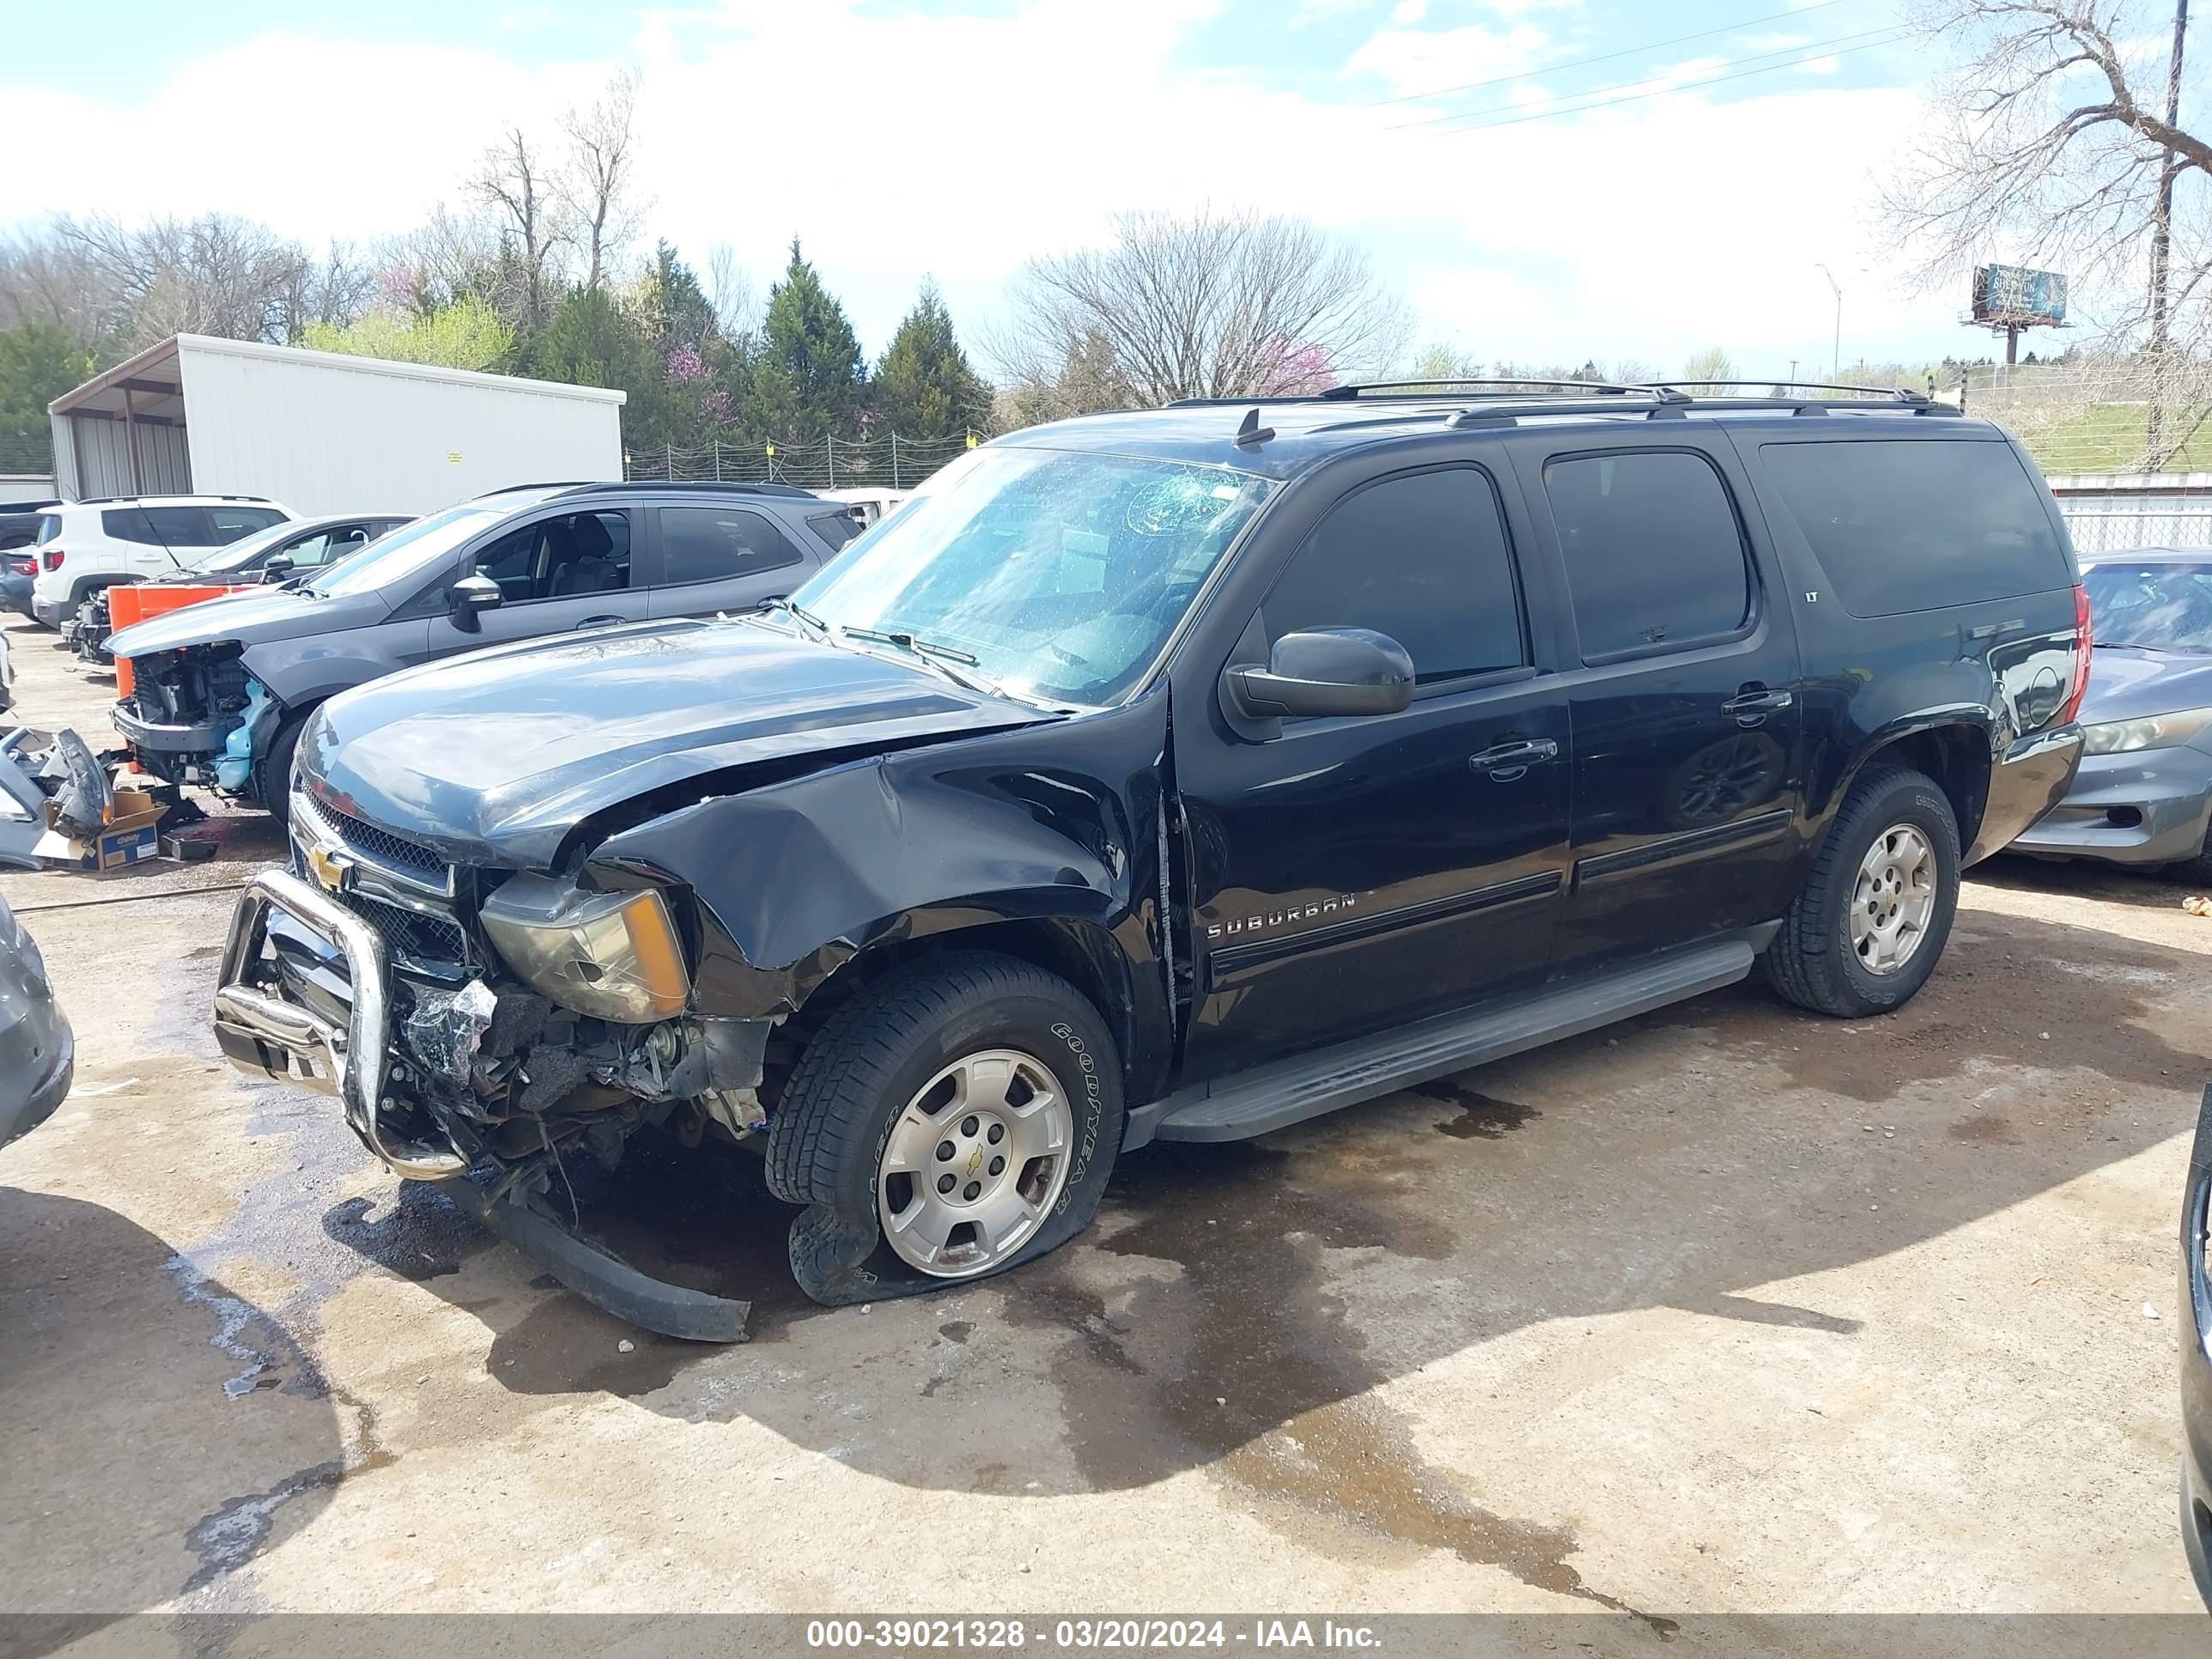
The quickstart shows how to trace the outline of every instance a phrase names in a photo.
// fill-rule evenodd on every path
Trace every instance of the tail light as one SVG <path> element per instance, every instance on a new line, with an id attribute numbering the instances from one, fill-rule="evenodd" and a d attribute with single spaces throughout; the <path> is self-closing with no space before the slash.
<path id="1" fill-rule="evenodd" d="M 64 558 L 64 550 L 58 548 L 48 548 L 43 551 L 42 558 L 44 569 L 49 573 L 61 569 Z"/>
<path id="2" fill-rule="evenodd" d="M 2091 603 L 2085 586 L 2078 585 L 2074 589 L 2075 623 L 2072 676 L 2067 696 L 2057 718 L 2059 725 L 2075 720 L 2086 693 L 2089 678 L 2093 642 L 2093 622 Z"/>

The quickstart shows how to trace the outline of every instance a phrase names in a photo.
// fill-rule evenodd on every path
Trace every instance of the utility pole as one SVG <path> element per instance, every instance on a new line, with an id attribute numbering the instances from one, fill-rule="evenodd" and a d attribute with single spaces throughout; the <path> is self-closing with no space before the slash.
<path id="1" fill-rule="evenodd" d="M 2177 168 L 2174 151 L 2164 152 L 2151 246 L 2149 356 L 2154 382 L 2149 400 L 2145 464 L 2154 471 L 2164 464 L 2161 457 L 2163 380 L 2169 328 L 2168 289 L 2172 197 Z M 2169 127 L 2177 127 L 2189 0 L 2176 0 L 2164 118 Z"/>
<path id="2" fill-rule="evenodd" d="M 1836 380 L 1840 369 L 1840 327 L 1843 291 L 1826 264 L 1817 264 L 1832 289 L 1835 299 L 1834 333 L 1832 362 L 1832 381 Z"/>

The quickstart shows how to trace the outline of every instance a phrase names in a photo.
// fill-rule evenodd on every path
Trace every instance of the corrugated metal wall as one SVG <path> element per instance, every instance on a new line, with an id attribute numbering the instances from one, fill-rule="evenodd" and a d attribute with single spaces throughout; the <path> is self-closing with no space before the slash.
<path id="1" fill-rule="evenodd" d="M 179 363 L 191 424 L 192 473 L 199 491 L 264 495 L 303 514 L 357 510 L 432 511 L 496 488 L 541 481 L 618 480 L 623 475 L 618 403 L 604 392 L 588 396 L 496 376 L 468 376 L 392 363 L 185 337 L 179 342 Z"/>
<path id="2" fill-rule="evenodd" d="M 131 457 L 131 434 L 122 422 L 99 416 L 71 415 L 65 416 L 70 430 L 70 469 L 64 482 L 76 498 L 137 494 L 184 494 L 193 489 L 191 462 L 185 427 L 140 423 L 136 426 L 140 477 L 134 484 Z"/>

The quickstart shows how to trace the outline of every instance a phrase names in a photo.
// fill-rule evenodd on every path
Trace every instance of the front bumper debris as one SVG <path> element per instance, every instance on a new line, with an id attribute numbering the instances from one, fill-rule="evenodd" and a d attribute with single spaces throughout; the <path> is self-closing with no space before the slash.
<path id="1" fill-rule="evenodd" d="M 370 925 L 343 905 L 286 872 L 264 870 L 250 878 L 235 907 L 214 1000 L 217 1042 L 239 1069 L 339 1095 L 345 1120 L 372 1153 L 403 1178 L 437 1180 L 464 1174 L 469 1164 L 456 1149 L 389 1137 L 379 1123 L 389 1060 L 389 973 L 385 940 Z M 276 908 L 333 940 L 344 953 L 350 988 L 350 1017 L 343 1030 L 282 995 L 259 971 L 270 908 Z"/>
<path id="2" fill-rule="evenodd" d="M 613 1316 L 661 1334 L 690 1340 L 732 1342 L 744 1340 L 750 1303 L 703 1293 L 652 1278 L 605 1249 L 531 1208 L 490 1168 L 481 1172 L 489 1184 L 469 1179 L 471 1162 L 447 1138 L 400 1133 L 386 1118 L 396 1103 L 387 1091 L 393 1035 L 390 963 L 383 936 L 348 907 L 289 873 L 265 869 L 252 877 L 237 902 L 215 993 L 214 1024 L 219 1046 L 239 1071 L 338 1095 L 345 1121 L 373 1155 L 403 1178 L 441 1182 L 444 1192 L 566 1285 Z M 347 1016 L 342 1024 L 286 996 L 264 951 L 273 910 L 330 939 L 343 955 L 347 977 Z"/>

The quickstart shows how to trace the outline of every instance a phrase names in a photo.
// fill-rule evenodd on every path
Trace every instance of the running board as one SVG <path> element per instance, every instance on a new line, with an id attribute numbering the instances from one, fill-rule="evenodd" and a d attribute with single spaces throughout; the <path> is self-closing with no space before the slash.
<path id="1" fill-rule="evenodd" d="M 1747 976 L 1755 959 L 1754 941 L 1737 934 L 1474 1011 L 1453 1012 L 1188 1088 L 1132 1112 L 1124 1151 L 1153 1140 L 1230 1141 L 1260 1135 L 1418 1083 L 1510 1055 L 1735 983 Z"/>

